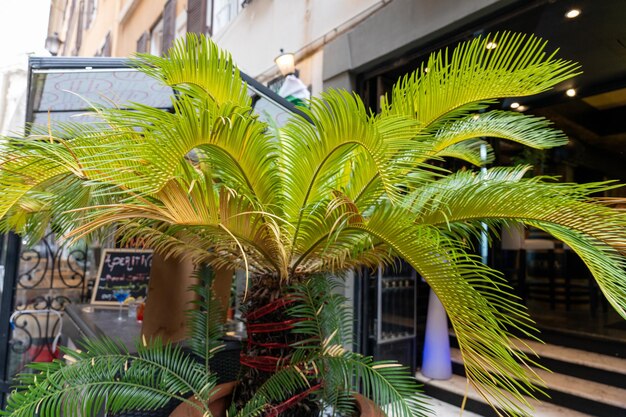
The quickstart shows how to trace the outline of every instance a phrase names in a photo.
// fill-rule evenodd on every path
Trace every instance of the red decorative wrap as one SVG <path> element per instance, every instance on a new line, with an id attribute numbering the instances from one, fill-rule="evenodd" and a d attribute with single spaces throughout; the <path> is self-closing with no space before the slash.
<path id="1" fill-rule="evenodd" d="M 321 387 L 321 384 L 318 384 L 290 398 L 282 403 L 275 406 L 270 405 L 268 410 L 266 413 L 266 417 L 276 417 L 282 412 L 308 396 L 308 395 Z"/>
<path id="2" fill-rule="evenodd" d="M 280 349 L 289 348 L 290 346 L 289 344 L 285 343 L 272 342 L 266 343 L 257 342 L 250 339 L 249 344 L 260 346 L 269 349 Z"/>
<path id="3" fill-rule="evenodd" d="M 287 296 L 276 300 L 256 310 L 249 312 L 244 317 L 249 320 L 255 320 L 267 315 L 283 307 L 293 303 L 297 300 L 293 297 Z"/>
<path id="4" fill-rule="evenodd" d="M 276 372 L 279 368 L 279 364 L 280 358 L 272 356 L 259 356 L 253 357 L 242 354 L 240 356 L 240 363 L 246 366 L 257 369 L 261 371 L 268 372 Z"/>
<path id="5" fill-rule="evenodd" d="M 270 323 L 250 324 L 247 325 L 247 330 L 248 336 L 255 333 L 266 333 L 282 331 L 289 330 L 293 328 L 293 324 L 306 320 L 307 319 L 292 319 L 279 322 Z"/>
<path id="6" fill-rule="evenodd" d="M 244 317 L 248 321 L 247 328 L 247 343 L 249 348 L 253 345 L 259 346 L 269 349 L 283 349 L 291 347 L 288 343 L 272 342 L 261 342 L 255 341 L 253 335 L 291 330 L 296 323 L 306 320 L 302 318 L 268 323 L 250 323 L 250 321 L 257 320 L 291 304 L 297 301 L 295 297 L 288 296 L 278 299 L 256 310 L 247 313 Z M 240 363 L 245 366 L 265 372 L 276 372 L 282 368 L 280 357 L 267 355 L 263 356 L 249 356 L 242 353 L 240 356 Z M 298 394 L 275 406 L 269 405 L 266 413 L 266 417 L 276 417 L 285 410 L 294 405 L 321 387 L 320 383 Z"/>

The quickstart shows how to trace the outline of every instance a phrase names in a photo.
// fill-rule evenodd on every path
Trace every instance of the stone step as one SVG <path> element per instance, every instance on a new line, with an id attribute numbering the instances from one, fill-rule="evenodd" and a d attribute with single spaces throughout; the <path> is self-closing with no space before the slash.
<path id="1" fill-rule="evenodd" d="M 525 352 L 538 354 L 540 358 L 538 362 L 543 366 L 555 373 L 570 375 L 579 378 L 621 388 L 626 389 L 626 359 L 582 350 L 573 348 L 541 343 L 529 340 L 523 340 L 523 342 L 518 342 L 516 347 Z"/>
<path id="2" fill-rule="evenodd" d="M 548 358 L 574 364 L 617 373 L 626 377 L 626 359 L 592 352 L 589 352 L 578 349 L 537 342 L 530 340 L 522 340 L 523 343 L 517 343 L 516 345 L 520 350 L 530 353 L 534 352 L 543 358 Z"/>
<path id="3" fill-rule="evenodd" d="M 590 334 L 589 332 L 553 327 L 542 324 L 537 324 L 537 327 L 540 331 L 539 338 L 550 345 L 572 348 L 585 352 L 593 352 L 604 355 L 619 358 L 626 359 L 626 338 L 622 337 L 611 336 L 595 334 Z"/>
<path id="4" fill-rule="evenodd" d="M 498 415 L 472 387 L 468 385 L 465 377 L 455 374 L 448 380 L 434 380 L 426 377 L 418 372 L 416 377 L 420 382 L 424 384 L 424 391 L 428 395 L 455 406 L 460 407 L 463 402 L 463 398 L 467 393 L 467 400 L 465 409 L 482 417 L 498 417 Z M 533 409 L 532 415 L 536 417 L 591 417 L 596 414 L 587 414 L 565 407 L 532 399 L 528 399 Z M 619 414 L 615 414 L 614 417 L 622 416 Z M 466 415 L 464 411 L 463 416 Z"/>
<path id="5" fill-rule="evenodd" d="M 611 417 L 621 415 L 626 415 L 626 389 L 566 374 L 549 372 L 545 370 L 534 368 L 535 373 L 548 385 L 546 391 L 550 398 L 543 401 L 563 406 L 594 415 Z M 552 347 L 536 346 L 539 350 L 538 354 L 542 352 L 549 355 L 559 353 L 565 354 L 558 361 L 566 363 L 568 359 L 576 357 L 577 362 L 590 366 L 597 365 L 593 360 L 598 360 L 599 366 L 606 367 L 611 364 L 620 366 L 624 364 L 622 359 L 606 357 L 597 358 L 592 354 L 572 349 L 565 351 Z M 458 349 L 452 347 L 451 352 L 455 373 L 464 375 L 461 353 Z M 623 368 L 618 370 L 622 372 Z"/>
<path id="6" fill-rule="evenodd" d="M 615 349 L 622 350 L 615 340 L 607 342 L 608 351 L 603 353 L 585 350 L 580 348 L 570 347 L 526 339 L 521 339 L 514 342 L 519 349 L 530 354 L 536 354 L 540 357 L 536 361 L 544 367 L 555 373 L 563 374 L 620 388 L 626 389 L 626 358 L 622 355 L 616 355 L 612 353 Z M 450 336 L 451 347 L 459 347 L 455 335 L 451 331 Z M 626 343 L 623 349 L 626 354 Z"/>
<path id="7" fill-rule="evenodd" d="M 432 397 L 428 397 L 428 401 L 429 407 L 433 412 L 432 416 L 435 417 L 482 417 L 481 415 L 471 412 L 472 411 L 461 410 L 461 408 Z"/>

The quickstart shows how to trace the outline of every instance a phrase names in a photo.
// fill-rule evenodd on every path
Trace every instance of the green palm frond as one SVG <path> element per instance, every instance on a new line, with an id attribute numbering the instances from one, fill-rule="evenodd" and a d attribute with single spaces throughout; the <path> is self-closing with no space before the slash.
<path id="1" fill-rule="evenodd" d="M 450 240 L 435 228 L 413 223 L 406 211 L 389 208 L 376 212 L 365 224 L 358 226 L 384 240 L 397 253 L 414 267 L 438 296 L 444 306 L 453 326 L 464 360 L 466 373 L 470 382 L 488 401 L 514 415 L 528 415 L 526 395 L 532 396 L 538 389 L 536 384 L 542 384 L 529 366 L 535 364 L 531 358 L 513 347 L 512 341 L 518 339 L 512 331 L 518 331 L 529 337 L 533 337 L 532 322 L 525 311 L 524 307 L 510 299 L 509 288 L 497 273 L 481 263 L 478 259 L 465 253 L 458 243 Z"/>
<path id="2" fill-rule="evenodd" d="M 196 94 L 200 92 L 220 106 L 227 103 L 235 106 L 249 107 L 251 100 L 247 93 L 247 86 L 242 80 L 238 69 L 234 64 L 230 55 L 219 49 L 215 43 L 206 41 L 204 37 L 189 32 L 186 37 L 185 42 L 176 42 L 173 47 L 168 50 L 164 57 L 147 54 L 138 54 L 134 64 L 141 71 L 180 91 Z"/>
<path id="3" fill-rule="evenodd" d="M 530 167 L 526 166 L 519 166 L 511 168 L 491 168 L 485 173 L 478 173 L 471 171 L 461 171 L 441 178 L 437 181 L 430 182 L 406 194 L 403 205 L 416 215 L 416 223 L 421 223 L 428 214 L 438 214 L 437 221 L 431 221 L 425 220 L 425 224 L 433 224 L 438 225 L 441 220 L 441 215 L 446 215 L 451 211 L 446 208 L 445 201 L 448 194 L 453 195 L 457 192 L 462 192 L 466 186 L 473 185 L 477 188 L 489 181 L 500 183 L 515 183 L 521 180 Z M 484 201 L 485 206 L 490 202 Z"/>
<path id="4" fill-rule="evenodd" d="M 317 275 L 304 282 L 295 284 L 289 291 L 291 296 L 297 301 L 288 308 L 288 315 L 293 318 L 304 319 L 294 325 L 292 332 L 305 337 L 296 347 L 303 350 L 318 349 L 322 346 L 338 344 L 344 346 L 351 346 L 352 315 L 347 308 L 345 297 L 338 292 L 343 286 L 338 278 L 332 278 L 322 275 Z"/>
<path id="5" fill-rule="evenodd" d="M 30 191 L 54 178 L 66 176 L 70 173 L 80 171 L 80 169 L 73 159 L 70 150 L 58 143 L 47 143 L 37 140 L 29 140 L 24 142 L 15 140 L 11 140 L 6 146 L 0 158 L 0 186 L 3 190 L 3 197 L 0 202 L 0 217 L 4 217 L 10 209 L 16 205 L 18 201 Z"/>
<path id="6" fill-rule="evenodd" d="M 407 368 L 395 362 L 389 361 L 374 361 L 370 358 L 351 352 L 345 351 L 336 346 L 330 348 L 315 362 L 322 371 L 322 375 L 329 375 L 329 381 L 340 381 L 354 392 L 360 389 L 364 396 L 372 399 L 375 403 L 384 408 L 388 415 L 411 416 L 424 416 L 430 413 L 429 409 L 424 406 L 425 402 L 423 396 L 419 393 L 420 387 Z"/>
<path id="7" fill-rule="evenodd" d="M 481 167 L 487 164 L 492 163 L 495 157 L 492 146 L 486 141 L 478 139 L 472 139 L 452 144 L 437 152 L 434 156 L 441 158 L 448 158 L 450 157 L 463 160 L 478 167 Z"/>
<path id="8" fill-rule="evenodd" d="M 381 101 L 382 114 L 403 114 L 417 119 L 423 127 L 428 127 L 437 121 L 458 115 L 455 111 L 467 112 L 467 106 L 473 103 L 480 103 L 497 98 L 526 96 L 540 93 L 566 79 L 570 78 L 579 72 L 579 66 L 575 63 L 555 58 L 556 52 L 546 53 L 546 42 L 536 37 L 506 32 L 492 37 L 479 37 L 455 47 L 450 56 L 447 50 L 431 54 L 425 66 L 429 71 L 418 71 L 405 77 L 395 86 L 389 100 L 385 99 Z M 486 49 L 487 42 L 494 42 L 499 45 L 496 49 Z"/>
<path id="9" fill-rule="evenodd" d="M 470 115 L 441 125 L 433 137 L 433 151 L 438 152 L 454 144 L 470 139 L 487 137 L 507 139 L 537 149 L 546 149 L 567 144 L 567 137 L 560 131 L 550 127 L 551 123 L 544 118 L 530 116 L 517 112 L 494 111 Z"/>
<path id="10" fill-rule="evenodd" d="M 237 411 L 233 405 L 230 409 L 229 414 L 238 417 L 255 417 L 260 416 L 271 407 L 272 403 L 276 404 L 286 400 L 296 393 L 302 391 L 311 387 L 309 379 L 303 373 L 301 369 L 294 367 L 286 367 L 273 374 L 257 391 L 253 397 L 245 405 L 242 409 Z"/>
<path id="11" fill-rule="evenodd" d="M 94 416 L 102 410 L 114 413 L 137 410 L 148 410 L 162 407 L 171 399 L 187 403 L 205 413 L 206 405 L 200 405 L 186 399 L 191 393 L 199 398 L 207 398 L 210 391 L 216 384 L 216 376 L 204 372 L 204 367 L 179 348 L 168 344 L 164 345 L 157 341 L 149 346 L 137 345 L 137 354 L 129 354 L 124 346 L 108 338 L 85 341 L 86 352 L 81 352 L 64 349 L 66 356 L 70 358 L 70 365 L 60 361 L 30 365 L 40 373 L 20 375 L 20 388 L 10 396 L 5 414 L 17 417 L 43 415 L 51 417 L 58 416 Z"/>
<path id="12" fill-rule="evenodd" d="M 198 279 L 198 284 L 194 285 L 191 289 L 197 296 L 197 300 L 192 301 L 192 307 L 187 313 L 189 328 L 189 345 L 193 353 L 203 360 L 202 361 L 208 373 L 210 370 L 209 360 L 222 348 L 223 342 L 219 339 L 224 336 L 224 326 L 222 322 L 223 313 L 221 305 L 215 298 L 212 292 L 212 286 L 215 278 L 214 272 L 205 267 L 199 267 L 195 273 Z"/>
<path id="13" fill-rule="evenodd" d="M 238 191 L 250 195 L 262 203 L 271 204 L 277 186 L 276 173 L 269 169 L 276 155 L 276 145 L 272 138 L 265 135 L 266 125 L 249 116 L 250 108 L 237 107 L 227 103 L 220 107 L 209 101 L 186 94 L 175 97 L 172 113 L 146 106 L 133 106 L 132 120 L 124 121 L 141 130 L 141 141 L 135 145 L 141 153 L 140 166 L 134 161 L 128 161 L 127 172 L 132 167 L 135 175 L 140 174 L 142 183 L 135 187 L 119 171 L 121 167 L 111 166 L 107 169 L 108 154 L 100 154 L 97 144 L 93 146 L 94 153 L 88 164 L 98 168 L 94 175 L 96 179 L 113 178 L 137 192 L 157 192 L 176 175 L 180 174 L 181 166 L 192 151 L 196 152 L 196 157 L 212 164 L 212 176 L 219 178 Z M 130 116 L 125 111 L 107 110 L 102 116 L 111 123 Z M 118 141 L 116 145 L 121 146 L 122 141 Z M 165 141 L 169 146 L 163 147 Z"/>
<path id="14" fill-rule="evenodd" d="M 485 221 L 494 226 L 510 220 L 534 225 L 551 233 L 556 231 L 565 243 L 572 246 L 583 258 L 594 274 L 596 279 L 612 304 L 621 315 L 626 318 L 626 284 L 623 278 L 624 229 L 626 225 L 626 216 L 602 204 L 594 204 L 591 195 L 612 189 L 616 185 L 610 182 L 585 184 L 549 183 L 540 178 L 522 179 L 525 170 L 521 168 L 501 168 L 489 170 L 485 173 L 459 172 L 422 190 L 412 202 L 411 211 L 416 214 L 418 223 L 443 226 L 458 223 L 472 224 L 476 226 Z"/>
<path id="15" fill-rule="evenodd" d="M 357 150 L 367 157 L 379 178 L 389 198 L 396 198 L 401 192 L 396 185 L 398 181 L 398 161 L 391 162 L 391 157 L 402 151 L 415 152 L 419 147 L 408 140 L 414 133 L 414 122 L 401 118 L 390 118 L 384 123 L 369 117 L 363 104 L 357 96 L 342 92 L 323 93 L 322 99 L 311 101 L 311 109 L 307 113 L 313 124 L 301 117 L 296 116 L 281 131 L 281 155 L 278 161 L 285 180 L 283 191 L 284 197 L 285 217 L 295 226 L 294 245 L 297 245 L 297 235 L 302 221 L 310 215 L 311 209 L 328 196 L 331 191 L 338 186 L 338 179 L 347 177 L 345 173 L 341 174 Z M 385 129 L 397 133 L 384 135 Z"/>
<path id="16" fill-rule="evenodd" d="M 488 153 L 482 158 L 480 154 L 480 144 L 485 142 L 478 139 L 487 137 L 505 139 L 510 140 L 535 149 L 546 149 L 567 144 L 567 138 L 562 132 L 550 127 L 550 122 L 543 118 L 529 116 L 516 112 L 490 111 L 485 113 L 469 115 L 441 125 L 433 136 L 426 139 L 431 145 L 434 156 L 459 158 L 478 166 L 494 161 L 490 145 L 487 149 Z"/>

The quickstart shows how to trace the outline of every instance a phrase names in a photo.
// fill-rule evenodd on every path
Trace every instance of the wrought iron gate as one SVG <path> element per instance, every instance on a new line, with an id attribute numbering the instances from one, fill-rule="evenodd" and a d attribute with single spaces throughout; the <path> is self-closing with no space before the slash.
<path id="1" fill-rule="evenodd" d="M 59 339 L 62 312 L 68 303 L 88 301 L 89 289 L 87 274 L 89 263 L 86 246 L 66 247 L 59 245 L 53 233 L 49 234 L 32 248 L 22 247 L 19 237 L 12 235 L 4 235 L 4 248 L 0 253 L 0 262 L 4 267 L 4 273 L 0 306 L 0 370 L 2 378 L 1 390 L 5 395 L 9 390 L 12 379 L 18 373 L 27 371 L 26 365 L 34 361 L 50 361 L 58 356 L 57 343 Z"/>

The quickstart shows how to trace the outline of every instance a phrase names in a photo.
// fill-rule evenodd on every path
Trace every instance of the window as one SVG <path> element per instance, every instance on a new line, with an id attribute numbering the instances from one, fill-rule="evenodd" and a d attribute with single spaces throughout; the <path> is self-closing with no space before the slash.
<path id="1" fill-rule="evenodd" d="M 176 0 L 168 0 L 164 6 L 163 13 L 150 30 L 143 33 L 137 41 L 137 52 L 144 53 L 146 52 L 158 56 L 163 55 L 165 51 L 171 47 L 171 44 L 176 35 Z M 182 26 L 185 27 L 183 22 Z"/>
<path id="2" fill-rule="evenodd" d="M 98 4 L 98 0 L 86 0 L 85 9 L 85 29 L 87 29 L 91 27 L 96 17 L 97 13 Z"/>
<path id="3" fill-rule="evenodd" d="M 211 34 L 212 12 L 212 6 L 213 8 L 212 0 L 188 0 L 187 5 L 187 25 L 186 30 L 189 32 L 204 34 Z"/>
<path id="4" fill-rule="evenodd" d="M 102 44 L 102 45 L 95 54 L 95 56 L 99 56 L 110 57 L 111 55 L 112 42 L 111 41 L 111 32 L 109 31 L 106 35 L 106 36 Z"/>
<path id="5" fill-rule="evenodd" d="M 150 44 L 149 53 L 156 55 L 161 55 L 162 51 L 163 43 L 163 20 L 161 17 L 156 24 L 152 29 L 150 33 Z"/>
<path id="6" fill-rule="evenodd" d="M 241 0 L 214 0 L 213 15 L 213 33 L 215 34 L 228 25 L 239 13 L 243 8 Z M 210 13 L 210 8 L 207 12 Z"/>
<path id="7" fill-rule="evenodd" d="M 150 37 L 150 32 L 146 31 L 145 31 L 137 41 L 137 43 L 136 52 L 141 53 L 147 53 L 148 51 L 148 44 Z"/>
<path id="8" fill-rule="evenodd" d="M 161 49 L 158 54 L 161 55 L 165 53 L 171 46 L 176 34 L 176 0 L 167 0 L 164 6 L 163 13 L 162 22 L 162 34 Z"/>

